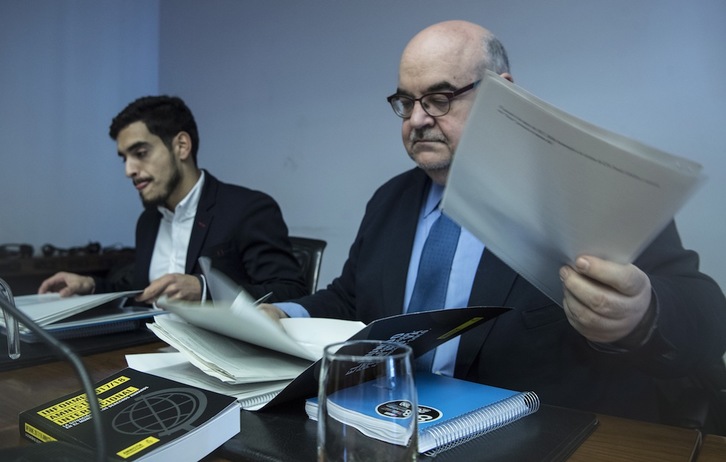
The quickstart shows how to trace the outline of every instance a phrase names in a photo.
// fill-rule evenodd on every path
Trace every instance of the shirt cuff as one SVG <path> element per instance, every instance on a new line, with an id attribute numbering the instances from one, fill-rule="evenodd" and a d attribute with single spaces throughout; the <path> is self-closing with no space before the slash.
<path id="1" fill-rule="evenodd" d="M 289 317 L 294 318 L 307 318 L 311 317 L 308 311 L 301 305 L 297 303 L 289 302 L 284 302 L 280 303 L 275 303 L 275 306 L 285 312 Z"/>

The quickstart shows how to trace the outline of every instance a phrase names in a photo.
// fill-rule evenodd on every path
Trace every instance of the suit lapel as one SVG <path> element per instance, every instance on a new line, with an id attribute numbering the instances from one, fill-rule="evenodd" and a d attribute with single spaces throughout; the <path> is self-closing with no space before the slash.
<path id="1" fill-rule="evenodd" d="M 149 272 L 151 260 L 161 220 L 161 213 L 153 207 L 145 210 L 139 220 L 136 239 L 134 288 L 146 288 L 149 284 Z"/>
<path id="2" fill-rule="evenodd" d="M 185 265 L 185 273 L 192 274 L 200 256 L 202 248 L 214 218 L 214 208 L 219 184 L 217 180 L 205 170 L 205 179 L 198 205 L 187 251 L 187 257 Z"/>
<path id="3" fill-rule="evenodd" d="M 485 247 L 474 281 L 469 301 L 469 306 L 506 306 L 506 302 L 512 286 L 518 275 Z M 458 377 L 466 377 L 475 359 L 496 321 L 495 319 L 462 335 L 457 355 L 457 361 L 454 374 Z"/>
<path id="4" fill-rule="evenodd" d="M 382 281 L 383 309 L 387 313 L 399 314 L 403 311 L 408 268 L 412 251 L 412 244 L 414 240 L 422 203 L 428 192 L 430 184 L 427 175 L 416 168 L 414 180 L 402 193 L 392 210 L 390 221 L 390 239 L 385 239 L 386 259 L 382 265 Z"/>

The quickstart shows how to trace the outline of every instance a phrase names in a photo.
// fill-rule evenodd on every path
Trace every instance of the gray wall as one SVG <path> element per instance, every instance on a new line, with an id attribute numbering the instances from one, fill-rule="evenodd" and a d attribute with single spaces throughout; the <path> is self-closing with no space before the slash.
<path id="1" fill-rule="evenodd" d="M 124 105 L 138 95 L 158 92 L 159 6 L 157 1 L 138 0 L 130 1 L 0 0 L 0 182 L 0 243 L 31 243 L 39 254 L 42 244 L 49 243 L 61 247 L 86 245 L 90 241 L 100 241 L 104 246 L 133 245 L 135 222 L 141 204 L 125 176 L 113 143 L 107 135 L 110 120 Z"/>
<path id="2" fill-rule="evenodd" d="M 508 49 L 516 83 L 561 108 L 598 125 L 703 164 L 709 180 L 676 217 L 685 245 L 701 252 L 702 268 L 726 288 L 726 269 L 721 242 L 726 233 L 726 129 L 726 87 L 722 81 L 726 71 L 726 1 L 627 0 L 481 1 L 380 0 L 354 1 L 185 0 L 74 2 L 0 0 L 0 144 L 4 149 L 0 180 L 3 197 L 0 242 L 29 242 L 33 244 L 82 245 L 90 240 L 133 245 L 133 226 L 140 207 L 105 132 L 111 117 L 126 103 L 140 94 L 165 93 L 182 95 L 195 113 L 201 130 L 200 164 L 222 179 L 266 191 L 278 200 L 293 234 L 320 237 L 328 241 L 321 282 L 326 283 L 339 273 L 369 196 L 383 181 L 412 166 L 401 146 L 399 124 L 384 100 L 396 87 L 398 57 L 409 38 L 421 28 L 443 19 L 466 19 L 485 25 L 498 35 Z"/>

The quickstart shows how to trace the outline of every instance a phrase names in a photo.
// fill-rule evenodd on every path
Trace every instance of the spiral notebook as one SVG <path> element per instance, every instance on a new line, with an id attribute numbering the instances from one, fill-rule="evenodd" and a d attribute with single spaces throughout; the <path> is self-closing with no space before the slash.
<path id="1" fill-rule="evenodd" d="M 434 374 L 418 372 L 415 378 L 418 397 L 419 417 L 419 452 L 434 455 L 513 422 L 538 410 L 540 401 L 534 392 L 519 392 Z M 396 444 L 406 444 L 404 428 L 400 433 L 395 431 L 382 431 L 381 420 L 396 420 L 378 413 L 379 404 L 376 399 L 374 380 L 360 385 L 342 390 L 331 396 L 335 403 L 328 406 L 333 417 L 356 428 L 367 436 Z M 311 419 L 317 420 L 317 397 L 306 400 L 306 412 Z M 360 388 L 364 388 L 363 399 L 346 399 L 346 395 L 360 397 Z"/>

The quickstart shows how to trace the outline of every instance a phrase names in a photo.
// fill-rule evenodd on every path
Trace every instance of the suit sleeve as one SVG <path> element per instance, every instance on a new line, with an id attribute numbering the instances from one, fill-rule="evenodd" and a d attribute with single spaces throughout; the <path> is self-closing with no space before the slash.
<path id="1" fill-rule="evenodd" d="M 381 240 L 388 237 L 382 227 L 391 226 L 387 215 L 391 196 L 396 196 L 398 190 L 396 184 L 389 182 L 378 189 L 368 203 L 358 231 L 340 275 L 331 282 L 327 288 L 318 291 L 314 294 L 294 301 L 304 306 L 312 317 L 322 317 L 362 321 L 366 323 L 386 315 L 381 306 L 367 306 L 372 304 L 371 297 L 378 300 L 374 287 L 378 287 L 375 276 L 371 272 L 381 273 L 381 267 L 385 263 L 374 255 L 381 252 L 382 244 Z M 363 309 L 360 305 L 366 305 Z"/>
<path id="2" fill-rule="evenodd" d="M 247 203 L 235 229 L 233 239 L 235 249 L 227 249 L 221 245 L 204 251 L 212 260 L 212 266 L 222 271 L 236 281 L 254 298 L 258 298 L 270 292 L 274 295 L 268 301 L 284 301 L 302 296 L 308 293 L 303 277 L 302 268 L 293 253 L 288 234 L 288 230 L 279 207 L 271 197 L 259 192 Z M 237 258 L 228 258 L 227 250 Z"/>
<path id="3" fill-rule="evenodd" d="M 356 270 L 364 236 L 366 216 L 363 221 L 356 237 L 350 248 L 348 256 L 340 276 L 336 277 L 325 289 L 319 290 L 314 294 L 294 301 L 304 307 L 312 317 L 321 317 L 352 320 L 359 320 L 356 308 Z"/>
<path id="4" fill-rule="evenodd" d="M 654 334 L 646 344 L 627 354 L 654 375 L 669 375 L 698 366 L 697 362 L 712 363 L 718 360 L 726 349 L 726 298 L 717 283 L 698 269 L 699 261 L 697 253 L 683 248 L 674 223 L 672 221 L 634 263 L 648 274 L 657 303 L 657 316 Z"/>

